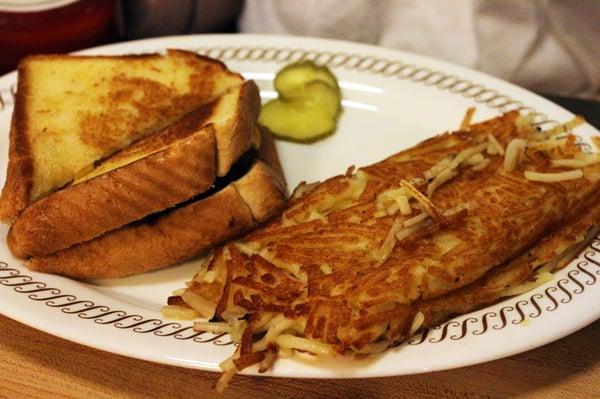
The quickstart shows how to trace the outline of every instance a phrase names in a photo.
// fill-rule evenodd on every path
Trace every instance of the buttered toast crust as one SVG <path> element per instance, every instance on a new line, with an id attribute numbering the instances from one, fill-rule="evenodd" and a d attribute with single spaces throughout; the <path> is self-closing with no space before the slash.
<path id="1" fill-rule="evenodd" d="M 273 141 L 268 135 L 263 135 L 259 157 L 245 175 L 216 193 L 205 198 L 174 209 L 152 220 L 133 223 L 89 241 L 71 247 L 48 256 L 32 257 L 26 265 L 32 270 L 60 274 L 78 278 L 115 278 L 144 272 L 164 267 L 202 253 L 213 246 L 236 237 L 278 214 L 285 205 L 286 191 L 283 177 L 275 153 Z"/>
<path id="2" fill-rule="evenodd" d="M 150 214 L 164 210 L 188 199 L 210 188 L 216 177 L 216 145 L 213 124 L 201 128 L 193 134 L 138 160 L 95 177 L 70 186 L 36 202 L 27 208 L 10 228 L 7 238 L 9 247 L 14 255 L 22 258 L 49 254 L 68 247 L 79 242 L 86 241 Z"/>
<path id="3" fill-rule="evenodd" d="M 235 87 L 218 99 L 210 116 L 207 120 L 215 125 L 217 144 L 217 176 L 224 176 L 228 173 L 231 167 L 239 158 L 244 153 L 256 144 L 253 135 L 255 123 L 260 112 L 261 102 L 259 90 L 254 81 L 247 81 L 240 86 Z"/>
<path id="4" fill-rule="evenodd" d="M 222 95 L 230 89 L 244 83 L 243 76 L 230 71 L 221 62 L 186 51 L 169 50 L 167 55 L 151 54 L 135 56 L 76 56 L 54 55 L 34 56 L 24 59 L 19 66 L 19 79 L 10 135 L 9 162 L 6 181 L 0 200 L 0 220 L 10 222 L 32 202 L 42 198 L 92 169 L 95 162 L 172 123 L 184 115 Z"/>
<path id="5" fill-rule="evenodd" d="M 187 115 L 169 127 L 120 151 L 99 164 L 92 172 L 77 179 L 74 183 L 30 205 L 17 219 L 9 231 L 8 239 L 9 247 L 15 256 L 22 257 L 47 255 L 75 244 L 89 240 L 134 221 L 181 203 L 207 190 L 218 176 L 219 167 L 227 173 L 234 162 L 254 145 L 254 122 L 258 115 L 261 100 L 255 82 L 248 81 L 212 102 Z M 211 128 L 203 129 L 208 123 Z"/>

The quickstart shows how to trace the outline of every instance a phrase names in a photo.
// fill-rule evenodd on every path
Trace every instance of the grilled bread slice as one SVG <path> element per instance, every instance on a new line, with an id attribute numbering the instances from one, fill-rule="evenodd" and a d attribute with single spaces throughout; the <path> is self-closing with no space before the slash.
<path id="1" fill-rule="evenodd" d="M 76 56 L 54 55 L 32 56 L 23 60 L 19 66 L 18 86 L 10 133 L 9 161 L 6 182 L 0 198 L 0 220 L 10 222 L 30 204 L 92 170 L 95 162 L 164 127 L 202 105 L 211 101 L 233 87 L 241 85 L 244 80 L 241 75 L 231 72 L 221 62 L 189 52 L 178 50 L 169 50 L 166 55 L 155 54 L 120 56 Z"/>
<path id="2" fill-rule="evenodd" d="M 22 257 L 47 255 L 77 243 L 90 240 L 106 232 L 178 204 L 205 191 L 212 186 L 220 171 L 227 172 L 233 163 L 252 146 L 258 147 L 254 125 L 260 106 L 260 99 L 257 87 L 252 81 L 248 81 L 208 104 L 185 116 L 167 128 L 118 152 L 101 163 L 90 173 L 79 178 L 72 184 L 32 204 L 22 212 L 9 230 L 8 243 L 13 254 Z"/>
<path id="3" fill-rule="evenodd" d="M 243 174 L 219 190 L 188 202 L 178 207 L 130 224 L 89 241 L 81 243 L 47 256 L 31 258 L 26 265 L 32 270 L 60 274 L 77 278 L 115 278 L 144 272 L 164 267 L 201 253 L 213 246 L 240 235 L 279 213 L 285 203 L 286 188 L 272 140 L 269 135 L 263 134 L 259 156 L 253 160 L 249 169 L 232 170 L 232 175 Z"/>
<path id="4" fill-rule="evenodd" d="M 107 161 L 131 162 L 92 178 L 73 184 L 38 201 L 26 208 L 10 229 L 7 238 L 8 245 L 14 255 L 22 258 L 49 254 L 68 247 L 78 242 L 85 241 L 148 215 L 178 204 L 210 188 L 216 179 L 216 147 L 213 124 L 209 124 L 163 148 L 150 148 L 156 141 L 143 140 L 127 148 L 130 160 L 118 153 Z M 132 150 L 149 151 L 145 154 L 137 154 Z M 159 134 L 149 138 L 159 138 Z M 136 160 L 137 155 L 143 156 Z"/>

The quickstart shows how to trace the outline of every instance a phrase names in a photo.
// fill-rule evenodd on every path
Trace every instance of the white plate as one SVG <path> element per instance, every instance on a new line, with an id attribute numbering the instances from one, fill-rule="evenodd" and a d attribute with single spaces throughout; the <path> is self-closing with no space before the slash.
<path id="1" fill-rule="evenodd" d="M 467 107 L 478 106 L 477 119 L 491 117 L 509 109 L 525 107 L 535 112 L 538 120 L 568 120 L 572 114 L 540 97 L 506 82 L 458 66 L 411 54 L 347 42 L 289 37 L 248 35 L 213 35 L 160 38 L 112 45 L 85 51 L 90 54 L 113 54 L 163 51 L 166 47 L 196 50 L 223 59 L 231 68 L 258 82 L 264 100 L 274 97 L 271 80 L 283 63 L 305 57 L 328 63 L 339 78 L 343 93 L 344 111 L 336 134 L 316 144 L 303 145 L 278 142 L 278 148 L 290 188 L 302 180 L 313 181 L 344 172 L 351 163 L 360 166 L 375 162 L 437 133 L 457 127 Z M 83 283 L 65 278 L 31 272 L 24 267 L 22 261 L 12 257 L 5 244 L 6 226 L 0 232 L 0 310 L 2 314 L 38 329 L 82 344 L 124 355 L 162 363 L 213 371 L 234 349 L 227 336 L 193 332 L 188 323 L 173 323 L 161 318 L 160 309 L 171 291 L 181 287 L 195 272 L 198 259 L 164 270 L 124 279 Z M 553 281 L 533 291 L 450 321 L 379 357 L 358 363 L 316 365 L 292 360 L 279 360 L 269 374 L 279 376 L 310 377 L 366 377 L 408 374 L 465 366 L 507 356 L 537 347 L 560 338 L 597 320 L 600 314 L 600 241 L 598 237 L 569 266 L 557 273 Z M 0 176 L 5 176 L 12 97 L 16 76 L 12 73 L 0 78 Z M 586 124 L 576 131 L 585 141 L 598 131 Z"/>

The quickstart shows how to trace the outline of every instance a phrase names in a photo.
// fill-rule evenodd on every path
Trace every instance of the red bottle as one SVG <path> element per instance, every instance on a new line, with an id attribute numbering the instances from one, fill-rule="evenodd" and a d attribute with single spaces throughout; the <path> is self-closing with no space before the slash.
<path id="1" fill-rule="evenodd" d="M 15 68 L 19 60 L 25 56 L 31 54 L 68 52 L 116 40 L 116 19 L 117 5 L 115 0 L 0 0 L 0 73 L 5 73 Z"/>

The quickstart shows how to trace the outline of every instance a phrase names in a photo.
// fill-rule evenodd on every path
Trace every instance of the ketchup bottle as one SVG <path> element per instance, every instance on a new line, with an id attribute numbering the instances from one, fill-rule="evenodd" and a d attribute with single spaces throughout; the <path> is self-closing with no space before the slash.
<path id="1" fill-rule="evenodd" d="M 0 74 L 8 72 L 16 67 L 20 59 L 29 54 L 52 53 L 63 53 L 85 48 L 117 40 L 116 18 L 117 12 L 117 4 L 115 0 L 0 0 Z"/>

